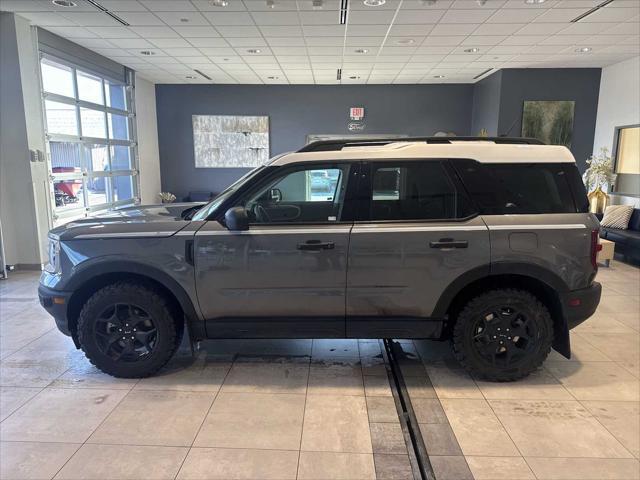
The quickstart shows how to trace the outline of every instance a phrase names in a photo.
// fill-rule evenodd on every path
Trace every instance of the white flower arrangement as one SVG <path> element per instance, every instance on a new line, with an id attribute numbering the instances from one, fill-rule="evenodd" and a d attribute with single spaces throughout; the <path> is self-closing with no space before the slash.
<path id="1" fill-rule="evenodd" d="M 588 166 L 583 176 L 583 180 L 588 191 L 596 190 L 598 187 L 603 191 L 605 186 L 611 187 L 616 177 L 613 171 L 613 163 L 607 147 L 602 147 L 598 155 L 592 155 L 586 162 Z"/>
<path id="2" fill-rule="evenodd" d="M 169 192 L 161 192 L 158 194 L 163 204 L 164 203 L 171 203 L 175 201 L 177 197 L 173 194 Z"/>

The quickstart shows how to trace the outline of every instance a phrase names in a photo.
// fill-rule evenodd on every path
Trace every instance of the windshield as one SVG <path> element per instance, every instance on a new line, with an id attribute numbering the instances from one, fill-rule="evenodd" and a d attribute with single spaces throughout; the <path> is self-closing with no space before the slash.
<path id="1" fill-rule="evenodd" d="M 225 201 L 238 190 L 238 188 L 248 180 L 264 169 L 266 165 L 262 165 L 250 171 L 243 176 L 219 194 L 209 203 L 203 207 L 193 216 L 192 220 L 196 221 L 201 220 L 205 220 Z"/>

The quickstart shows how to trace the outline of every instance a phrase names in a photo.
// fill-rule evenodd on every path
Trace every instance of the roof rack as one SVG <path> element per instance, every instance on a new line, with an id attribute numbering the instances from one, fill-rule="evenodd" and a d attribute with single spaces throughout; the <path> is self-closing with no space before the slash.
<path id="1" fill-rule="evenodd" d="M 364 139 L 360 140 L 345 138 L 346 139 L 322 140 L 313 142 L 306 145 L 297 151 L 299 153 L 307 152 L 330 151 L 342 150 L 344 147 L 357 146 L 383 146 L 391 143 L 402 142 L 424 142 L 430 144 L 449 144 L 453 142 L 476 141 L 483 141 L 492 142 L 496 144 L 516 144 L 539 145 L 545 145 L 545 143 L 537 139 L 522 137 L 475 137 L 467 136 L 453 137 L 441 136 L 439 137 L 402 137 L 394 138 Z"/>

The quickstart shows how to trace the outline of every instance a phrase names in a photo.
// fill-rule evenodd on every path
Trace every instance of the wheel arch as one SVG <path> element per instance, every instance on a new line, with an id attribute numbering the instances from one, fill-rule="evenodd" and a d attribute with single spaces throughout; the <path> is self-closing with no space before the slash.
<path id="1" fill-rule="evenodd" d="M 122 261 L 111 262 L 92 265 L 76 273 L 65 289 L 74 292 L 69 299 L 67 309 L 67 318 L 69 329 L 75 341 L 78 318 L 83 305 L 90 296 L 104 286 L 121 281 L 133 281 L 146 284 L 164 294 L 168 299 L 182 314 L 189 329 L 190 335 L 194 338 L 200 338 L 199 331 L 203 329 L 203 325 L 192 300 L 181 285 L 167 274 L 156 268 L 134 262 Z"/>
<path id="2" fill-rule="evenodd" d="M 484 291 L 500 288 L 518 288 L 529 291 L 547 306 L 552 317 L 554 328 L 554 335 L 553 348 L 566 357 L 570 357 L 569 329 L 562 308 L 559 293 L 570 290 L 565 282 L 554 273 L 539 266 L 523 264 L 503 264 L 487 266 L 472 270 L 460 276 L 446 288 L 434 311 L 433 317 L 447 318 L 443 335 L 446 337 L 450 335 L 453 327 L 453 321 L 457 314 L 470 299 Z"/>

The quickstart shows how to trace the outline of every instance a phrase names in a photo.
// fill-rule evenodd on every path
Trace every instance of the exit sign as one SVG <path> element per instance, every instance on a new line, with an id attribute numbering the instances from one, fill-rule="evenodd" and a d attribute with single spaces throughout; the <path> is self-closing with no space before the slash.
<path id="1" fill-rule="evenodd" d="M 350 110 L 350 119 L 354 121 L 359 121 L 363 119 L 364 117 L 364 107 L 351 107 Z"/>

